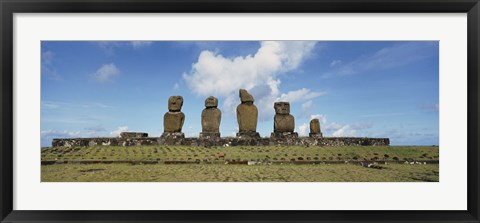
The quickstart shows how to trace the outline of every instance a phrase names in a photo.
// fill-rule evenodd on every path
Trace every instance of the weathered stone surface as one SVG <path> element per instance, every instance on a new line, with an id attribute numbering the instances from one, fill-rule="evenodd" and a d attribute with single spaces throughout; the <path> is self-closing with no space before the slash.
<path id="1" fill-rule="evenodd" d="M 181 96 L 170 96 L 168 102 L 168 107 L 169 111 L 175 112 L 176 111 L 180 111 L 183 105 L 183 97 Z"/>
<path id="2" fill-rule="evenodd" d="M 184 133 L 180 132 L 166 132 L 162 133 L 162 134 L 160 138 L 166 138 L 181 139 L 185 138 L 185 137 Z"/>
<path id="3" fill-rule="evenodd" d="M 236 110 L 237 114 L 237 120 L 239 127 L 239 132 L 256 132 L 258 116 L 258 111 L 256 106 L 252 104 L 249 104 L 243 103 L 239 105 L 238 105 Z"/>
<path id="4" fill-rule="evenodd" d="M 202 127 L 202 132 L 212 132 L 217 133 L 219 132 L 219 128 L 221 121 L 221 112 L 219 109 L 215 108 L 207 108 L 202 111 L 201 119 Z"/>
<path id="5" fill-rule="evenodd" d="M 67 147 L 80 146 L 125 146 L 148 145 L 157 145 L 157 138 L 146 137 L 144 138 L 83 138 L 61 139 L 52 139 L 52 147 L 63 146 Z"/>
<path id="6" fill-rule="evenodd" d="M 294 132 L 274 132 L 272 133 L 271 134 L 271 138 L 296 138 L 298 137 L 298 133 Z"/>
<path id="7" fill-rule="evenodd" d="M 309 137 L 314 138 L 319 138 L 323 137 L 323 135 L 320 129 L 320 124 L 319 119 L 312 119 L 310 122 L 310 130 Z"/>
<path id="8" fill-rule="evenodd" d="M 185 117 L 184 113 L 179 111 L 177 112 L 172 112 L 168 111 L 170 112 L 165 113 L 164 118 L 164 132 L 181 132 L 182 128 L 184 123 Z"/>
<path id="9" fill-rule="evenodd" d="M 199 138 L 206 139 L 219 139 L 220 137 L 220 133 L 218 132 L 201 132 L 199 136 Z"/>
<path id="10" fill-rule="evenodd" d="M 164 132 L 158 140 L 158 144 L 161 145 L 181 145 L 182 142 L 185 138 L 184 133 L 180 132 Z"/>
<path id="11" fill-rule="evenodd" d="M 280 132 L 278 133 L 289 132 L 293 132 L 295 127 L 294 118 L 292 115 L 288 114 L 280 115 L 282 114 L 276 114 L 274 117 L 274 132 Z"/>
<path id="12" fill-rule="evenodd" d="M 200 133 L 198 140 L 191 140 L 193 141 L 188 144 L 193 145 L 197 144 L 199 146 L 208 146 L 206 147 L 217 146 L 222 145 L 222 138 L 220 137 L 220 133 Z"/>
<path id="13" fill-rule="evenodd" d="M 245 131 L 243 132 L 239 132 L 236 134 L 237 138 L 244 139 L 255 139 L 260 138 L 260 136 L 258 132 L 249 131 Z"/>
<path id="14" fill-rule="evenodd" d="M 276 113 L 274 117 L 274 131 L 271 135 L 271 137 L 285 137 L 288 135 L 288 137 L 298 137 L 298 133 L 294 133 L 295 124 L 294 119 L 294 117 L 288 113 L 290 113 L 290 106 L 289 102 L 275 102 L 274 104 L 274 108 Z M 288 133 L 290 134 L 280 134 L 282 133 Z"/>
<path id="15" fill-rule="evenodd" d="M 148 133 L 140 132 L 121 132 L 120 135 L 121 138 L 137 138 L 148 137 Z"/>
<path id="16" fill-rule="evenodd" d="M 252 102 L 253 104 L 254 100 L 254 99 L 252 95 L 248 93 L 245 89 L 240 89 L 239 92 L 239 96 L 241 100 L 242 103 L 248 102 Z"/>
<path id="17" fill-rule="evenodd" d="M 217 108 L 218 104 L 218 99 L 212 96 L 208 97 L 205 101 L 205 107 L 208 108 Z"/>
<path id="18" fill-rule="evenodd" d="M 309 133 L 309 137 L 314 138 L 322 138 L 323 136 L 323 134 L 321 133 Z"/>
<path id="19" fill-rule="evenodd" d="M 219 135 L 219 128 L 221 121 L 221 112 L 220 110 L 216 108 L 218 104 L 218 99 L 214 98 L 216 97 L 210 96 L 212 97 L 207 98 L 205 102 L 205 104 L 206 108 L 202 111 L 201 119 L 202 127 L 202 133 L 218 133 Z"/>
<path id="20" fill-rule="evenodd" d="M 290 106 L 289 102 L 275 102 L 274 105 L 275 113 L 278 114 L 290 114 Z"/>
<path id="21" fill-rule="evenodd" d="M 258 116 L 258 112 L 257 108 L 253 103 L 254 99 L 253 98 L 246 90 L 242 89 L 240 89 L 240 94 L 241 104 L 238 105 L 236 110 L 237 114 L 237 120 L 239 127 L 239 133 L 249 132 L 256 133 L 257 124 Z"/>
<path id="22" fill-rule="evenodd" d="M 78 146 L 83 147 L 99 145 L 124 146 L 149 145 L 173 145 L 196 146 L 251 146 L 284 145 L 313 146 L 387 146 L 390 142 L 388 138 L 370 138 L 348 137 L 325 137 L 321 138 L 299 137 L 281 137 L 263 138 L 247 137 L 243 138 L 239 137 L 235 138 L 233 137 L 215 138 L 211 139 L 201 138 L 185 138 L 183 133 L 163 133 L 161 137 L 158 138 L 154 137 L 132 139 L 114 138 L 79 138 L 57 139 L 53 139 L 52 144 L 53 147 L 57 147 L 61 146 L 66 147 L 71 147 Z M 257 133 L 251 133 L 255 135 Z"/>
<path id="23" fill-rule="evenodd" d="M 181 110 L 183 103 L 183 97 L 181 96 L 170 96 L 168 102 L 168 106 L 169 112 L 165 113 L 164 118 L 164 132 L 181 132 L 185 118 L 184 114 Z"/>
<path id="24" fill-rule="evenodd" d="M 315 119 L 317 118 L 310 120 L 310 134 L 321 134 L 320 125 L 319 119 Z"/>

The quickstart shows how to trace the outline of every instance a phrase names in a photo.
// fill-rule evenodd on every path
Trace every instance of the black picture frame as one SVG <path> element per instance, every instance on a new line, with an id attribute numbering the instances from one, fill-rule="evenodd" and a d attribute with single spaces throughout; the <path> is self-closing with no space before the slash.
<path id="1" fill-rule="evenodd" d="M 0 167 L 0 218 L 2 222 L 172 222 L 333 222 L 384 222 L 388 221 L 405 222 L 480 222 L 479 211 L 479 131 L 479 78 L 479 21 L 480 7 L 479 0 L 335 0 L 222 0 L 86 0 L 82 1 L 52 0 L 0 0 L 1 20 L 1 38 L 0 47 L 2 51 L 0 65 L 2 74 L 0 80 L 1 84 L 0 97 L 1 102 Z M 13 210 L 13 116 L 13 13 L 84 13 L 82 12 L 95 13 L 206 13 L 311 13 L 315 12 L 338 13 L 467 13 L 468 29 L 468 159 L 468 202 L 466 211 L 296 211 L 128 211 L 31 211 Z"/>

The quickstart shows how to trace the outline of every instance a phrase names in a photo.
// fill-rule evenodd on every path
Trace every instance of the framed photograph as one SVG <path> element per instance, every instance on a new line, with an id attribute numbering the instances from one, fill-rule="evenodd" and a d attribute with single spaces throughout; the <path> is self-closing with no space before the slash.
<path id="1" fill-rule="evenodd" d="M 0 218 L 2 222 L 136 222 L 140 221 L 159 222 L 319 222 L 420 221 L 479 222 L 478 124 L 479 66 L 479 0 L 455 1 L 327 1 L 317 0 L 305 2 L 283 1 L 146 1 L 0 1 L 1 12 L 2 86 L 0 185 L 1 189 Z"/>

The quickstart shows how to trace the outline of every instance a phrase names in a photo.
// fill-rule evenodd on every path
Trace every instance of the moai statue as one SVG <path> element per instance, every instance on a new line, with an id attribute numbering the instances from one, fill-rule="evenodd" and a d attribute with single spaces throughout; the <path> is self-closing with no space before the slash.
<path id="1" fill-rule="evenodd" d="M 217 108 L 218 104 L 218 99 L 212 96 L 209 96 L 205 101 L 205 107 L 206 107 L 202 112 L 201 117 L 202 131 L 200 134 L 200 138 L 219 138 L 220 136 L 219 128 L 221 120 L 221 111 Z"/>
<path id="2" fill-rule="evenodd" d="M 274 117 L 274 131 L 271 135 L 271 137 L 279 138 L 284 137 L 298 137 L 298 133 L 294 132 L 295 125 L 294 118 L 290 113 L 290 106 L 289 102 L 275 102 L 274 105 L 275 113 L 276 113 Z"/>
<path id="3" fill-rule="evenodd" d="M 323 135 L 320 129 L 320 124 L 319 119 L 315 119 L 317 118 L 310 120 L 310 131 L 309 136 L 315 138 L 319 138 L 323 137 Z"/>
<path id="4" fill-rule="evenodd" d="M 237 112 L 237 120 L 239 127 L 239 132 L 237 133 L 237 137 L 242 138 L 259 138 L 260 136 L 258 132 L 256 132 L 257 123 L 258 117 L 258 112 L 257 107 L 253 104 L 254 100 L 253 96 L 248 93 L 245 89 L 239 89 L 239 96 L 242 103 L 237 106 L 236 114 Z"/>
<path id="5" fill-rule="evenodd" d="M 184 138 L 184 133 L 181 132 L 183 124 L 184 124 L 185 116 L 183 112 L 181 112 L 181 108 L 183 104 L 183 97 L 181 96 L 170 96 L 168 102 L 168 107 L 169 111 L 164 115 L 164 132 L 161 137 L 171 137 L 169 136 L 176 138 L 181 137 L 179 138 Z"/>

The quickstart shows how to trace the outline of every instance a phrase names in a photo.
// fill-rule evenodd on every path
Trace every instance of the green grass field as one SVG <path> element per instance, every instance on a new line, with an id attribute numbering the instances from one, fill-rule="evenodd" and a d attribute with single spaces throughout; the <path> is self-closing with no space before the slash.
<path id="1" fill-rule="evenodd" d="M 175 182 L 326 182 L 408 182 L 412 181 L 429 182 L 439 182 L 439 164 L 413 165 L 399 163 L 405 161 L 439 160 L 439 150 L 437 146 L 419 147 L 392 146 L 378 147 L 365 146 L 355 147 L 329 147 L 273 146 L 261 147 L 249 146 L 227 147 L 215 147 L 211 148 L 182 146 L 145 146 L 129 147 L 95 146 L 97 147 L 47 148 L 42 148 L 41 157 L 42 161 L 140 161 L 138 165 L 124 163 L 108 164 L 64 164 L 42 165 L 42 182 Z M 365 161 L 392 161 L 392 163 L 375 165 L 379 168 L 368 168 L 360 165 L 350 164 L 327 164 L 333 161 Z M 224 165 L 233 161 L 258 161 L 260 165 Z M 292 161 L 325 161 L 325 164 L 287 164 Z M 169 161 L 198 161 L 198 164 L 163 164 Z M 284 165 L 271 165 L 271 162 L 286 161 Z M 142 165 L 141 161 L 149 162 L 154 164 Z"/>
<path id="2" fill-rule="evenodd" d="M 432 182 L 439 182 L 438 164 L 420 165 L 394 164 L 382 165 L 383 169 L 366 168 L 358 165 L 335 164 L 329 165 L 296 165 L 292 164 L 280 165 L 257 165 L 253 166 L 243 165 L 197 164 L 161 165 L 140 165 L 118 164 L 63 164 L 57 165 L 42 166 L 42 182 Z"/>
<path id="3" fill-rule="evenodd" d="M 206 159 L 214 161 L 225 160 L 266 160 L 273 161 L 284 160 L 288 161 L 293 160 L 398 160 L 438 160 L 439 154 L 438 147 L 431 146 L 427 147 L 422 147 L 414 146 L 410 147 L 404 146 L 380 146 L 376 147 L 372 146 L 324 147 L 278 146 L 255 147 L 249 146 L 227 147 L 214 147 L 210 148 L 200 147 L 176 146 L 134 146 L 130 147 L 110 146 L 95 146 L 93 147 L 73 147 L 43 148 L 41 154 L 41 160 L 132 160 L 159 161 L 193 161 L 198 159 L 202 161 Z M 224 158 L 218 158 L 220 153 L 224 153 Z"/>

